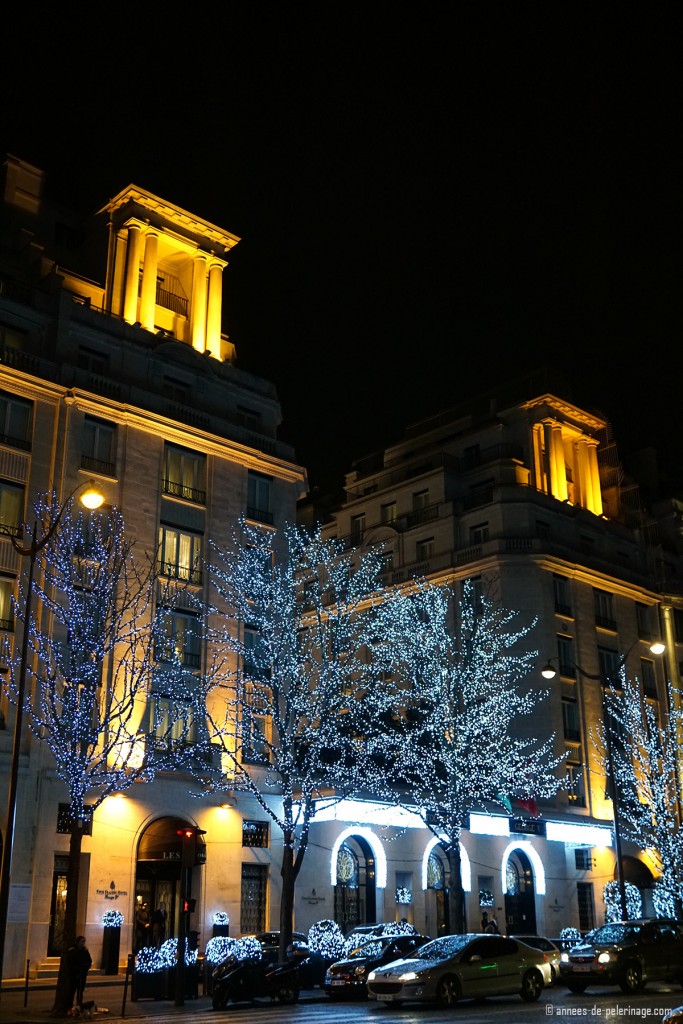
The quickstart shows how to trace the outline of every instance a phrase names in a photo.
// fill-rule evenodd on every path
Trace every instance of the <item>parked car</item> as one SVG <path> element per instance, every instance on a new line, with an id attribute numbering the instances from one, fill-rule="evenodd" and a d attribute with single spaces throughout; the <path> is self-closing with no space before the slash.
<path id="1" fill-rule="evenodd" d="M 452 1007 L 462 998 L 511 994 L 518 993 L 526 1002 L 537 1001 L 544 987 L 552 984 L 551 966 L 546 954 L 510 936 L 471 934 L 442 936 L 425 944 L 412 956 L 374 970 L 368 975 L 368 990 L 371 997 L 387 1002 L 400 1003 L 407 1000 L 436 1001 L 441 1007 Z"/>
<path id="2" fill-rule="evenodd" d="M 332 999 L 355 997 L 367 997 L 367 978 L 370 971 L 398 959 L 405 958 L 430 940 L 427 936 L 417 935 L 396 935 L 368 939 L 352 950 L 344 959 L 333 964 L 328 968 L 324 983 L 325 992 Z"/>
<path id="3" fill-rule="evenodd" d="M 378 922 L 369 924 L 359 925 L 350 930 L 345 937 L 348 944 L 352 940 L 359 944 L 367 939 L 381 937 L 389 933 L 397 934 L 399 927 L 416 935 L 418 930 L 409 925 L 399 925 L 394 921 L 391 922 Z"/>
<path id="4" fill-rule="evenodd" d="M 678 1006 L 680 1007 L 673 1008 L 665 1014 L 662 1020 L 662 1024 L 683 1024 L 683 1006 Z"/>
<path id="5" fill-rule="evenodd" d="M 547 954 L 551 967 L 553 983 L 557 980 L 559 973 L 559 968 L 561 953 L 561 948 L 550 939 L 544 936 L 532 934 L 514 934 L 509 937 L 518 939 L 535 948 Z"/>
<path id="6" fill-rule="evenodd" d="M 266 962 L 271 963 L 277 962 L 279 955 L 280 932 L 276 930 L 257 933 L 254 935 L 242 937 L 256 938 L 261 944 L 263 958 Z M 306 943 L 307 937 L 304 933 L 298 932 L 293 932 L 291 940 L 295 943 Z"/>
<path id="7" fill-rule="evenodd" d="M 293 931 L 292 936 L 292 943 L 288 955 L 288 959 L 294 961 L 298 966 L 299 988 L 304 989 L 310 989 L 323 986 L 326 971 L 333 960 L 313 952 L 309 949 L 307 936 L 303 932 Z M 257 933 L 251 937 L 255 938 L 260 942 L 264 961 L 270 964 L 276 964 L 279 959 L 279 951 L 280 933 L 278 929 L 269 931 Z"/>
<path id="8" fill-rule="evenodd" d="M 595 929 L 584 941 L 561 954 L 560 979 L 573 992 L 583 992 L 587 987 L 597 985 L 619 985 L 624 993 L 640 992 L 648 981 L 683 982 L 683 924 L 674 919 L 655 918 L 611 923 Z"/>

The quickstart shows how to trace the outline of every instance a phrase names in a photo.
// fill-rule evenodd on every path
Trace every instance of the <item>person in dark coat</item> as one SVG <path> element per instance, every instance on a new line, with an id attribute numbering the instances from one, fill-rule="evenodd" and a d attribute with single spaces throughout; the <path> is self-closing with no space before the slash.
<path id="1" fill-rule="evenodd" d="M 69 997 L 69 1006 L 73 1007 L 75 998 L 75 1005 L 81 1008 L 83 1001 L 83 995 L 88 973 L 92 964 L 92 960 L 86 945 L 85 936 L 81 935 L 76 938 L 74 945 L 67 950 L 67 960 L 70 992 Z"/>

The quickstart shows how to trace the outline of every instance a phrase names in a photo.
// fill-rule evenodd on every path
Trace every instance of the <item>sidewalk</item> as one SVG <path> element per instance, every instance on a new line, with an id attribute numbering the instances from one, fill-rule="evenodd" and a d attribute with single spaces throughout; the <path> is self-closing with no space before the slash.
<path id="1" fill-rule="evenodd" d="M 94 999 L 99 1011 L 92 1020 L 105 1022 L 130 1018 L 149 1017 L 152 1021 L 155 1016 L 191 1013 L 211 1008 L 211 996 L 202 994 L 196 999 L 186 999 L 183 1006 L 175 1006 L 174 1001 L 142 999 L 132 1002 L 130 998 L 130 983 L 127 990 L 125 1007 L 123 1006 L 125 975 L 111 976 L 97 976 L 87 983 L 85 994 L 86 1001 Z M 44 981 L 30 980 L 26 1007 L 24 1006 L 25 994 L 25 979 L 13 979 L 3 980 L 0 998 L 0 1024 L 47 1024 L 51 1019 L 49 1015 L 54 999 L 55 979 L 51 978 Z M 322 989 L 302 990 L 299 999 L 301 1003 L 326 1002 L 327 998 Z"/>

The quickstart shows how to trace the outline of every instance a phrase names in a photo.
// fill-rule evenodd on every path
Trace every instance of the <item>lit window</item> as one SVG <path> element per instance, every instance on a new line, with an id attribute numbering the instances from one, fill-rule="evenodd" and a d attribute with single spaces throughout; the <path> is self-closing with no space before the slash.
<path id="1" fill-rule="evenodd" d="M 201 663 L 199 624 L 195 616 L 178 609 L 160 609 L 157 625 L 158 630 L 155 648 L 155 659 L 164 662 L 175 662 L 190 669 L 199 668 Z"/>
<path id="2" fill-rule="evenodd" d="M 23 487 L 0 480 L 0 534 L 7 534 L 18 537 L 22 531 L 24 504 L 24 491 Z"/>
<path id="3" fill-rule="evenodd" d="M 166 444 L 164 451 L 162 486 L 163 493 L 201 504 L 206 502 L 206 477 L 205 456 L 173 445 Z"/>
<path id="4" fill-rule="evenodd" d="M 0 579 L 0 629 L 10 631 L 14 630 L 14 619 L 12 601 L 15 583 L 13 579 Z"/>
<path id="5" fill-rule="evenodd" d="M 159 530 L 159 560 L 158 567 L 160 574 L 194 583 L 201 583 L 202 577 L 200 566 L 202 536 L 182 531 L 176 528 L 162 525 Z"/>

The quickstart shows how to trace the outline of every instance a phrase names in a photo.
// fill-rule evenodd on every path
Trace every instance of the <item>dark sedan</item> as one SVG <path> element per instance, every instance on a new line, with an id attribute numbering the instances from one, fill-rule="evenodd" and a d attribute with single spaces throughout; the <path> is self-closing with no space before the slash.
<path id="1" fill-rule="evenodd" d="M 639 992 L 648 981 L 662 981 L 683 983 L 683 924 L 673 919 L 638 919 L 630 921 L 610 923 L 596 929 L 580 943 L 560 955 L 560 980 L 573 992 L 579 993 L 593 985 L 619 985 L 624 993 Z"/>
<path id="2" fill-rule="evenodd" d="M 429 941 L 428 937 L 416 934 L 378 937 L 369 939 L 351 951 L 346 958 L 331 965 L 326 973 L 324 987 L 326 993 L 332 999 L 355 997 L 367 998 L 367 977 L 370 971 L 398 959 L 410 956 L 416 950 Z"/>

